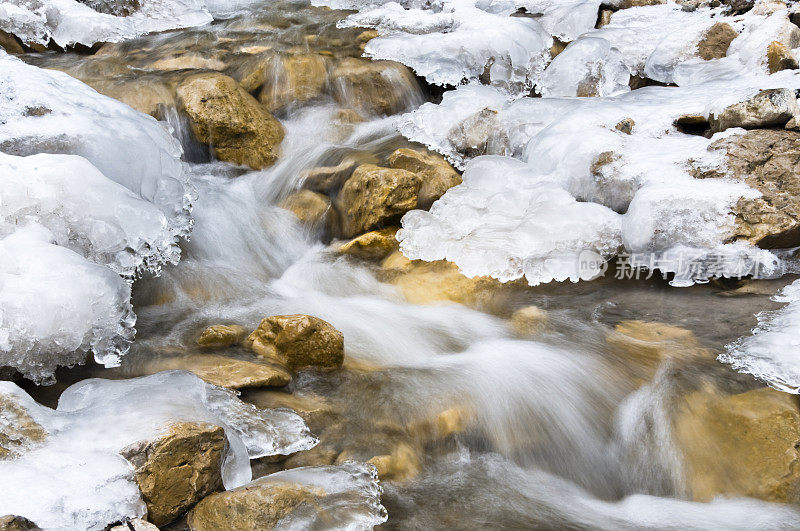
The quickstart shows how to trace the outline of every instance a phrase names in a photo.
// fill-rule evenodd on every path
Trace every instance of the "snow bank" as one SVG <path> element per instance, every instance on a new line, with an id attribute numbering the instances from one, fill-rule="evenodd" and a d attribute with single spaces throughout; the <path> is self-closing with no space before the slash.
<path id="1" fill-rule="evenodd" d="M 130 308 L 130 280 L 143 273 L 157 274 L 163 264 L 176 263 L 180 256 L 178 239 L 189 235 L 192 193 L 180 158 L 181 146 L 157 121 L 103 95 L 63 73 L 39 69 L 4 54 L 0 56 L 0 212 L 0 243 L 4 258 L 0 266 L 0 366 L 11 366 L 38 382 L 50 379 L 57 365 L 72 365 L 82 361 L 90 351 L 99 363 L 116 364 L 133 338 L 135 317 Z"/>
<path id="2" fill-rule="evenodd" d="M 775 301 L 789 303 L 778 311 L 758 314 L 758 325 L 753 331 L 753 335 L 742 338 L 727 346 L 727 352 L 717 356 L 720 361 L 731 364 L 733 368 L 741 372 L 751 374 L 779 390 L 800 395 L 800 361 L 797 354 L 800 337 L 797 332 L 800 328 L 800 280 L 796 280 L 775 297 Z"/>
<path id="3" fill-rule="evenodd" d="M 235 488 L 251 480 L 250 459 L 266 455 L 286 454 L 313 447 L 317 442 L 300 417 L 288 410 L 260 410 L 239 400 L 233 392 L 209 385 L 189 372 L 169 371 L 141 378 L 115 381 L 95 379 L 83 381 L 68 388 L 61 397 L 55 410 L 39 405 L 13 383 L 0 381 L 0 397 L 6 395 L 21 406 L 47 433 L 44 441 L 25 450 L 16 458 L 0 460 L 0 513 L 24 516 L 46 529 L 103 529 L 110 523 L 144 515 L 146 511 L 130 465 L 118 452 L 132 443 L 155 438 L 170 425 L 179 422 L 207 422 L 224 428 L 229 444 L 228 452 L 223 465 L 223 479 L 226 488 Z"/>

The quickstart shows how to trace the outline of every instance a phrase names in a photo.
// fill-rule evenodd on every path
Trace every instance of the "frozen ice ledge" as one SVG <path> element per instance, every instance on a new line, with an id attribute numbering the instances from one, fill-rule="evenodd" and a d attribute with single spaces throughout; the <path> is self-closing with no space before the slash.
<path id="1" fill-rule="evenodd" d="M 0 207 L 0 367 L 9 366 L 38 382 L 50 380 L 56 367 L 81 363 L 90 352 L 100 364 L 115 365 L 133 340 L 135 319 L 130 302 L 131 283 L 139 274 L 158 274 L 162 265 L 179 261 L 178 240 L 190 234 L 192 192 L 181 158 L 181 146 L 159 122 L 99 93 L 64 73 L 34 68 L 0 51 Z"/>

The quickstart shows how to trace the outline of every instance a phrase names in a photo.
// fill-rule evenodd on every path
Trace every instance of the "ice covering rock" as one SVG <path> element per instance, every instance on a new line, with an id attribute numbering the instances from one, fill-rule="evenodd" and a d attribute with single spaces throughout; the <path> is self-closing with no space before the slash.
<path id="1" fill-rule="evenodd" d="M 605 39 L 589 37 L 583 37 L 569 44 L 563 52 L 556 57 L 543 73 L 541 81 L 541 94 L 546 97 L 565 96 L 611 96 L 629 91 L 630 72 L 625 64 L 623 55 Z"/>
<path id="2" fill-rule="evenodd" d="M 674 285 L 703 281 L 716 274 L 733 277 L 757 267 L 763 276 L 780 272 L 775 255 L 744 243 L 726 243 L 734 233 L 732 209 L 741 197 L 756 197 L 760 194 L 742 183 L 724 179 L 694 179 L 705 168 L 725 168 L 724 153 L 708 149 L 712 142 L 743 130 L 734 128 L 711 138 L 681 133 L 673 123 L 685 113 L 706 117 L 770 87 L 798 88 L 800 76 L 787 70 L 770 76 L 753 74 L 683 87 L 648 87 L 611 98 L 507 98 L 493 87 L 467 86 L 444 94 L 441 104 L 426 104 L 396 121 L 401 133 L 444 154 L 459 166 L 484 153 L 507 155 L 526 162 L 530 170 L 506 173 L 510 163 L 498 158 L 474 159 L 482 164 L 466 168 L 471 178 L 448 191 L 427 213 L 413 211 L 405 216 L 399 238 L 405 256 L 426 260 L 447 259 L 456 263 L 466 275 L 490 275 L 505 281 L 525 275 L 532 284 L 554 279 L 579 278 L 574 259 L 557 274 L 552 266 L 550 251 L 539 254 L 537 245 L 547 241 L 546 248 L 580 257 L 580 246 L 607 259 L 617 247 L 639 265 L 675 274 Z M 543 207 L 530 192 L 546 185 L 567 192 L 562 205 L 567 215 Z M 496 233 L 514 233 L 515 244 L 498 247 Z M 615 125 L 628 118 L 636 124 L 629 135 L 615 129 Z M 527 210 L 515 201 L 531 201 Z M 438 232 L 447 236 L 439 239 L 432 237 Z M 570 197 L 578 202 L 567 208 Z"/>
<path id="3" fill-rule="evenodd" d="M 187 184 L 179 143 L 157 121 L 99 93 L 65 74 L 36 68 L 0 52 L 0 203 L 0 245 L 4 250 L 0 273 L 0 366 L 11 366 L 38 382 L 50 378 L 57 365 L 75 365 L 90 351 L 100 363 L 115 365 L 133 338 L 135 317 L 130 309 L 130 280 L 143 273 L 158 273 L 162 265 L 179 261 L 178 239 L 190 234 L 192 189 Z"/>
<path id="4" fill-rule="evenodd" d="M 0 513 L 25 516 L 44 528 L 67 529 L 102 529 L 110 523 L 144 515 L 145 507 L 133 477 L 132 467 L 118 452 L 131 444 L 158 436 L 170 425 L 179 422 L 205 422 L 224 427 L 229 447 L 223 466 L 223 479 L 226 488 L 235 488 L 251 480 L 249 460 L 260 456 L 294 452 L 312 447 L 316 442 L 300 417 L 288 410 L 260 410 L 239 400 L 234 393 L 205 383 L 189 372 L 169 371 L 141 378 L 117 381 L 96 379 L 83 381 L 68 388 L 61 397 L 55 410 L 39 405 L 13 383 L 0 381 L 0 394 L 11 395 L 48 434 L 42 444 L 13 459 L 0 460 Z"/>
<path id="5" fill-rule="evenodd" d="M 782 290 L 780 294 L 774 297 L 775 301 L 788 303 L 785 307 L 777 311 L 758 314 L 758 325 L 751 336 L 744 337 L 728 345 L 725 353 L 719 355 L 718 360 L 731 364 L 737 371 L 750 374 L 779 390 L 800 395 L 800 360 L 797 355 L 798 343 L 800 343 L 800 280 L 796 280 Z"/>

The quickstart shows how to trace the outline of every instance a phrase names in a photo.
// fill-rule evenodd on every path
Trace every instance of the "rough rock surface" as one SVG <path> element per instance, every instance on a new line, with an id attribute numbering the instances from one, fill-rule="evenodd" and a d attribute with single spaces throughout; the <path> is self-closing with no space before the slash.
<path id="1" fill-rule="evenodd" d="M 698 44 L 698 55 L 705 60 L 718 59 L 726 56 L 727 51 L 731 43 L 739 35 L 729 24 L 722 22 L 718 22 L 709 28 Z"/>
<path id="2" fill-rule="evenodd" d="M 344 339 L 343 334 L 326 321 L 309 315 L 297 314 L 293 315 L 278 315 L 265 318 L 247 340 L 251 349 L 262 357 L 274 360 L 291 370 L 295 370 L 307 367 L 316 367 L 330 369 L 341 367 L 344 357 Z"/>
<path id="3" fill-rule="evenodd" d="M 746 101 L 734 104 L 726 108 L 718 115 L 712 114 L 709 119 L 712 131 L 717 132 L 736 127 L 741 127 L 747 129 L 774 127 L 782 127 L 795 115 L 799 113 L 795 93 L 789 89 L 769 89 L 761 91 Z"/>
<path id="4" fill-rule="evenodd" d="M 221 160 L 249 166 L 255 170 L 270 166 L 277 160 L 279 148 L 284 136 L 283 126 L 232 78 L 218 73 L 207 72 L 191 75 L 180 83 L 176 90 L 179 104 L 190 119 L 192 130 L 198 141 L 211 146 L 216 156 Z"/>
<path id="5" fill-rule="evenodd" d="M 281 519 L 285 517 L 302 504 L 313 504 L 316 496 L 324 496 L 325 492 L 318 488 L 288 483 L 272 483 L 260 484 L 257 480 L 249 484 L 229 491 L 214 494 L 204 499 L 188 514 L 187 521 L 189 528 L 193 531 L 218 531 L 224 529 L 234 529 L 238 531 L 273 529 Z"/>
<path id="6" fill-rule="evenodd" d="M 267 107 L 270 112 L 277 112 L 292 104 L 304 104 L 322 95 L 327 85 L 327 73 L 330 63 L 330 59 L 318 54 L 297 54 L 278 58 L 268 67 L 271 74 L 258 95 L 259 101 Z"/>
<path id="7" fill-rule="evenodd" d="M 703 390 L 692 393 L 685 397 L 674 420 L 675 440 L 684 457 L 685 476 L 692 496 L 697 501 L 709 501 L 716 496 L 723 495 L 731 497 L 747 496 L 775 502 L 796 503 L 800 500 L 800 413 L 797 396 L 765 388 L 734 395 L 723 395 L 711 390 Z"/>
<path id="8" fill-rule="evenodd" d="M 127 447 L 120 452 L 135 467 L 134 475 L 148 509 L 148 520 L 159 526 L 169 523 L 207 495 L 222 488 L 221 467 L 227 445 L 223 428 L 203 423 L 180 423 L 169 427 L 166 434 L 154 440 L 136 443 Z"/>
<path id="9" fill-rule="evenodd" d="M 132 519 L 114 526 L 107 531 L 158 531 L 158 527 L 151 523 L 138 518 L 136 519 Z"/>
<path id="10" fill-rule="evenodd" d="M 337 249 L 340 253 L 360 258 L 373 260 L 382 259 L 400 248 L 395 236 L 398 229 L 395 227 L 390 227 L 382 230 L 367 232 L 345 243 Z"/>
<path id="11" fill-rule="evenodd" d="M 345 106 L 352 106 L 363 112 L 381 115 L 390 115 L 401 111 L 408 105 L 407 94 L 409 88 L 415 85 L 414 79 L 407 67 L 392 61 L 372 61 L 356 58 L 346 58 L 339 62 L 331 74 L 331 79 L 334 97 L 339 104 Z"/>
<path id="12" fill-rule="evenodd" d="M 239 325 L 213 325 L 203 330 L 197 341 L 198 345 L 207 348 L 225 348 L 241 342 L 247 335 L 247 330 L 243 327 Z"/>
<path id="13" fill-rule="evenodd" d="M 237 389 L 261 387 L 282 387 L 291 382 L 291 374 L 282 368 L 261 363 L 211 354 L 200 354 L 173 358 L 161 358 L 148 366 L 148 371 L 157 372 L 165 370 L 186 370 L 192 372 L 205 381 L 211 384 L 231 389 Z"/>
<path id="14" fill-rule="evenodd" d="M 418 195 L 422 182 L 419 176 L 406 170 L 385 168 L 370 164 L 358 166 L 337 196 L 336 203 L 342 221 L 342 234 L 346 237 L 351 237 L 382 226 L 396 223 L 403 214 L 417 207 Z"/>
<path id="15" fill-rule="evenodd" d="M 736 227 L 731 239 L 744 239 L 765 248 L 782 248 L 800 245 L 800 132 L 783 130 L 753 130 L 741 135 L 735 135 L 713 142 L 709 149 L 724 149 L 727 153 L 728 173 L 710 172 L 698 175 L 702 177 L 720 177 L 727 175 L 740 180 L 762 193 L 761 197 L 753 199 L 741 199 L 733 209 L 736 216 Z"/>
<path id="16" fill-rule="evenodd" d="M 282 202 L 282 207 L 292 212 L 302 224 L 313 227 L 321 226 L 329 228 L 334 218 L 330 199 L 326 195 L 306 189 L 295 191 Z"/>
<path id="17" fill-rule="evenodd" d="M 352 174 L 352 173 L 359 164 L 358 160 L 352 157 L 346 157 L 338 164 L 334 166 L 323 166 L 310 169 L 303 172 L 301 176 L 304 188 L 321 193 L 327 193 L 338 190 Z"/>
<path id="18" fill-rule="evenodd" d="M 774 40 L 767 48 L 767 62 L 770 74 L 772 74 L 782 70 L 792 69 L 796 69 L 800 66 L 797 59 L 792 51 L 784 44 Z"/>
<path id="19" fill-rule="evenodd" d="M 389 158 L 389 167 L 396 169 L 403 169 L 416 174 L 422 178 L 422 182 L 418 196 L 418 208 L 427 209 L 450 188 L 462 183 L 461 177 L 451 165 L 441 156 L 432 152 L 405 148 L 401 148 L 392 153 Z"/>
<path id="20" fill-rule="evenodd" d="M 24 517 L 11 515 L 4 516 L 0 516 L 0 531 L 39 531 L 41 528 L 33 522 Z"/>
<path id="21" fill-rule="evenodd" d="M 26 409 L 17 402 L 12 395 L 0 394 L 0 459 L 15 456 L 26 448 L 45 439 L 47 433 L 36 421 L 31 418 Z"/>

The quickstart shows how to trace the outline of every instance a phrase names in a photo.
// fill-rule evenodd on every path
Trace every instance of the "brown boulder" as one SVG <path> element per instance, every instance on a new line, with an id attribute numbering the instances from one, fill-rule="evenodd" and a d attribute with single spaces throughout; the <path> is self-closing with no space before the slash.
<path id="1" fill-rule="evenodd" d="M 767 48 L 767 61 L 770 74 L 772 74 L 782 70 L 795 69 L 799 68 L 798 60 L 792 51 L 784 44 L 774 40 Z"/>
<path id="2" fill-rule="evenodd" d="M 726 151 L 728 173 L 708 172 L 698 176 L 703 177 L 718 177 L 729 176 L 743 181 L 749 186 L 761 192 L 762 196 L 754 199 L 740 199 L 734 209 L 736 216 L 736 226 L 731 238 L 736 240 L 743 239 L 765 248 L 782 248 L 800 245 L 800 132 L 783 130 L 753 130 L 741 135 L 735 135 L 718 140 L 708 147 L 712 150 L 722 149 Z"/>
<path id="3" fill-rule="evenodd" d="M 309 315 L 296 314 L 294 315 L 278 315 L 265 318 L 247 340 L 248 346 L 258 355 L 278 362 L 291 370 L 301 369 L 307 367 L 317 367 L 329 369 L 341 367 L 344 357 L 344 335 L 326 321 Z"/>
<path id="4" fill-rule="evenodd" d="M 708 29 L 698 44 L 698 55 L 705 60 L 710 60 L 725 57 L 728 49 L 731 43 L 739 34 L 728 24 L 723 22 L 717 22 Z"/>
<path id="5" fill-rule="evenodd" d="M 330 63 L 330 59 L 318 54 L 301 54 L 295 55 L 276 57 L 268 67 L 269 74 L 258 96 L 259 101 L 266 106 L 270 112 L 277 112 L 292 104 L 303 104 L 321 96 L 326 89 L 327 81 L 327 73 Z"/>
<path id="6" fill-rule="evenodd" d="M 2 30 L 0 30 L 0 48 L 4 50 L 10 54 L 20 54 L 25 53 L 25 50 L 18 39 L 13 35 Z"/>
<path id="7" fill-rule="evenodd" d="M 227 440 L 221 427 L 200 423 L 180 423 L 169 427 L 166 434 L 151 441 L 141 441 L 128 446 L 120 452 L 134 467 L 134 475 L 148 510 L 148 520 L 159 526 L 169 523 L 206 496 L 222 487 L 221 467 L 227 448 Z"/>
<path id="8" fill-rule="evenodd" d="M 301 505 L 315 505 L 316 498 L 326 495 L 323 489 L 291 483 L 265 481 L 263 478 L 229 491 L 214 494 L 204 499 L 188 514 L 187 523 L 191 531 L 216 531 L 227 529 L 242 531 L 256 531 L 272 529 L 284 518 Z"/>
<path id="9" fill-rule="evenodd" d="M 302 224 L 312 227 L 330 227 L 334 217 L 330 200 L 326 195 L 309 190 L 303 189 L 295 192 L 288 196 L 281 204 L 282 207 L 292 212 Z"/>
<path id="10" fill-rule="evenodd" d="M 674 420 L 674 439 L 684 458 L 684 474 L 693 500 L 706 502 L 720 495 L 732 497 L 748 496 L 774 502 L 789 503 L 800 503 L 800 469 L 797 465 L 800 460 L 800 413 L 797 396 L 765 388 L 734 395 L 722 395 L 713 390 L 697 391 L 686 396 L 679 405 Z"/>
<path id="11" fill-rule="evenodd" d="M 548 315 L 546 311 L 536 306 L 526 306 L 515 311 L 512 315 L 510 321 L 510 325 L 512 330 L 516 336 L 523 338 L 535 337 L 544 331 L 548 325 Z"/>
<path id="12" fill-rule="evenodd" d="M 398 229 L 395 227 L 365 233 L 347 242 L 339 247 L 338 252 L 352 256 L 365 259 L 376 260 L 384 258 L 399 248 L 399 244 L 396 239 L 395 235 Z"/>
<path id="13" fill-rule="evenodd" d="M 339 62 L 331 74 L 331 81 L 333 89 L 333 96 L 340 105 L 354 107 L 363 112 L 381 115 L 390 115 L 405 109 L 409 103 L 408 98 L 416 89 L 416 81 L 407 67 L 392 61 L 373 61 L 357 58 L 345 58 Z"/>
<path id="14" fill-rule="evenodd" d="M 280 146 L 284 136 L 283 126 L 233 79 L 220 73 L 200 73 L 189 76 L 178 85 L 176 90 L 179 104 L 190 120 L 193 133 L 199 142 L 210 145 L 216 157 L 221 160 L 249 166 L 255 170 L 270 166 L 277 160 Z"/>
<path id="15" fill-rule="evenodd" d="M 422 182 L 419 176 L 406 170 L 380 167 L 372 164 L 366 164 L 358 167 L 344 184 L 336 199 L 336 205 L 342 221 L 342 234 L 346 237 L 352 237 L 367 231 L 397 222 L 403 214 L 417 207 L 418 195 Z"/>
<path id="16" fill-rule="evenodd" d="M 158 359 L 147 367 L 148 371 L 153 373 L 167 370 L 184 370 L 192 372 L 205 381 L 210 384 L 231 389 L 238 389 L 264 387 L 282 387 L 289 384 L 291 380 L 291 374 L 279 367 L 251 361 L 210 354 L 201 354 L 178 357 Z"/>
<path id="17" fill-rule="evenodd" d="M 0 531 L 40 531 L 41 528 L 33 522 L 24 517 L 11 515 L 4 516 L 0 516 Z"/>
<path id="18" fill-rule="evenodd" d="M 782 88 L 763 90 L 747 100 L 729 106 L 718 114 L 711 114 L 709 120 L 712 132 L 717 132 L 736 127 L 748 129 L 775 127 L 783 127 L 794 115 L 798 114 L 798 108 L 796 98 L 793 90 Z"/>
<path id="19" fill-rule="evenodd" d="M 418 196 L 418 208 L 427 209 L 449 189 L 454 186 L 461 184 L 462 180 L 458 172 L 442 156 L 432 152 L 405 148 L 401 148 L 392 153 L 389 158 L 389 167 L 396 169 L 403 169 L 416 174 L 422 178 L 422 182 Z"/>

